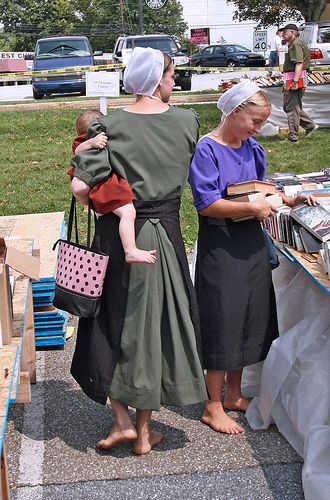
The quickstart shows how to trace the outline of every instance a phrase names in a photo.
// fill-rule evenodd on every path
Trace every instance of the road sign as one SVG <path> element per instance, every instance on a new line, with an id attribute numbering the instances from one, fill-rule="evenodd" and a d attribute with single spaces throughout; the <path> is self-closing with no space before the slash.
<path id="1" fill-rule="evenodd" d="M 265 30 L 261 30 L 259 31 L 254 31 L 253 36 L 253 50 L 256 52 L 265 52 L 267 49 L 267 31 Z"/>

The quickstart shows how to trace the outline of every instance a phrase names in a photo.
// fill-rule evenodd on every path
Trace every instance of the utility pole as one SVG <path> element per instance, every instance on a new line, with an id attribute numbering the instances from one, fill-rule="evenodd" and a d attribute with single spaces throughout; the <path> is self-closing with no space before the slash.
<path id="1" fill-rule="evenodd" d="M 120 31 L 122 35 L 124 32 L 124 23 L 123 6 L 123 0 L 119 0 L 120 16 Z"/>
<path id="2" fill-rule="evenodd" d="M 143 1 L 145 0 L 138 0 L 138 8 L 139 26 L 139 34 L 143 34 L 144 30 L 143 24 Z"/>

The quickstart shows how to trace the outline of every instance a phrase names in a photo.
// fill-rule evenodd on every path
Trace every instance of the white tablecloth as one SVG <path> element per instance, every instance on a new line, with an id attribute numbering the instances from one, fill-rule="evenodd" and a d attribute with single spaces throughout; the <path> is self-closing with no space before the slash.
<path id="1" fill-rule="evenodd" d="M 322 85 L 311 85 L 307 88 L 303 98 L 303 108 L 320 127 L 330 127 L 330 84 L 326 84 Z M 287 117 L 283 110 L 283 96 L 282 87 L 273 87 L 271 88 L 262 88 L 262 91 L 266 93 L 271 101 L 272 105 L 272 112 L 268 121 L 273 124 L 282 127 L 287 127 Z"/>
<path id="2" fill-rule="evenodd" d="M 280 333 L 280 337 L 274 341 L 267 357 L 262 366 L 249 367 L 244 370 L 243 381 L 243 391 L 249 396 L 258 395 L 251 402 L 246 415 L 252 429 L 266 429 L 273 420 L 279 430 L 304 460 L 302 476 L 304 491 L 306 500 L 329 500 L 330 494 L 330 296 L 316 284 L 310 276 L 297 264 L 293 264 L 281 255 L 281 266 L 273 272 L 273 276 L 277 299 Z"/>

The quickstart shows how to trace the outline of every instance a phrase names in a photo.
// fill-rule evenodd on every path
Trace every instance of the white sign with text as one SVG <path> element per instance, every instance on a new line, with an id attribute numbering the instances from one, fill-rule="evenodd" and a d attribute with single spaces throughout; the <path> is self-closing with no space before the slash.
<path id="1" fill-rule="evenodd" d="M 119 72 L 114 72 L 100 71 L 96 72 L 92 71 L 86 71 L 86 96 L 109 97 L 119 97 L 120 93 L 119 82 Z"/>

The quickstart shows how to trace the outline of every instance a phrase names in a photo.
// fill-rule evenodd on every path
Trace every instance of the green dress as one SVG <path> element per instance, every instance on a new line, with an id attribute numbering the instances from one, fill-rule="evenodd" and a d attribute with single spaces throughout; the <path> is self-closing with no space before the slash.
<path id="1" fill-rule="evenodd" d="M 158 410 L 161 404 L 182 406 L 207 400 L 206 387 L 199 357 L 197 352 L 195 332 L 190 313 L 187 291 L 175 250 L 166 231 L 158 218 L 147 218 L 137 238 L 137 246 L 142 249 L 157 249 L 157 262 L 153 265 L 131 263 L 126 312 L 121 337 L 119 358 L 108 394 L 113 399 L 136 408 Z M 137 199 L 147 201 L 179 199 L 187 179 L 188 169 L 198 136 L 198 119 L 193 110 L 170 107 L 168 111 L 157 114 L 136 114 L 123 110 L 99 119 L 89 132 L 89 137 L 94 133 L 105 132 L 109 138 L 107 150 L 93 154 L 92 162 L 85 152 L 75 157 L 75 164 L 84 167 L 89 174 L 101 180 L 113 170 L 128 180 Z"/>

